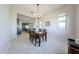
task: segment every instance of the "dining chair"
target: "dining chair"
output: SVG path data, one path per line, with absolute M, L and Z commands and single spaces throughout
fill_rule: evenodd
M 43 37 L 42 37 L 44 41 L 44 37 L 46 42 L 47 42 L 47 30 L 45 29 L 43 29 Z
M 39 34 L 38 34 L 34 32 L 30 32 L 29 36 L 29 40 L 33 43 L 35 44 L 35 47 L 38 42 L 40 47 L 41 40 Z
M 42 32 L 42 29 L 39 29 L 39 32 Z
M 40 36 L 37 32 L 35 35 L 36 35 L 35 38 L 35 47 L 37 43 L 38 43 L 40 47 L 41 41 Z

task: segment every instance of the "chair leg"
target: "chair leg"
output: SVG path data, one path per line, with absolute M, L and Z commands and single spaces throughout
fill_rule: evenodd
M 42 41 L 44 41 L 44 36 L 42 36 Z
M 36 38 L 35 41 L 35 45 L 36 47 L 37 40 Z
M 45 40 L 47 43 L 47 35 L 45 35 Z
M 40 48 L 41 39 L 39 37 L 39 46 Z

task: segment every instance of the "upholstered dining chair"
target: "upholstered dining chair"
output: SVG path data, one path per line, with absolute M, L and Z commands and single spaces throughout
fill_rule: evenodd
M 29 35 L 29 40 L 33 43 L 35 44 L 35 47 L 38 42 L 40 47 L 41 40 L 39 34 L 38 34 L 34 32 L 30 32 Z
M 43 29 L 43 37 L 42 37 L 44 41 L 44 38 L 47 43 L 47 30 L 45 29 Z

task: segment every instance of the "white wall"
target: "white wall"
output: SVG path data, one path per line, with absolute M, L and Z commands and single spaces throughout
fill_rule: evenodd
M 11 24 L 11 39 L 16 39 L 17 37 L 17 12 L 16 8 L 12 5 L 10 5 L 10 12 Z
M 8 49 L 9 45 L 10 44 L 8 44 L 11 38 L 10 34 L 11 36 L 10 27 L 10 6 L 8 5 L 0 5 L 0 53 L 6 53 Z
M 76 5 L 76 38 L 78 38 L 79 40 L 79 5 Z
M 54 10 L 53 10 L 50 12 L 46 14 L 40 19 L 42 19 L 41 22 L 42 20 L 42 25 L 43 27 L 41 28 L 46 28 L 47 30 L 49 35 L 54 35 L 52 34 L 59 36 L 67 38 L 72 37 L 70 38 L 75 38 L 75 5 L 64 5 L 60 7 Z M 65 12 L 67 13 L 67 30 L 62 30 L 58 29 L 57 24 L 57 19 L 56 18 L 58 14 L 62 13 Z M 50 21 L 50 27 L 46 27 L 45 24 L 46 21 Z

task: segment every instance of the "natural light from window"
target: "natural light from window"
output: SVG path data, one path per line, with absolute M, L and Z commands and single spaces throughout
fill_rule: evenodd
M 59 29 L 66 29 L 67 25 L 67 14 L 65 13 L 61 13 L 63 14 L 59 14 L 58 17 L 58 25 Z

